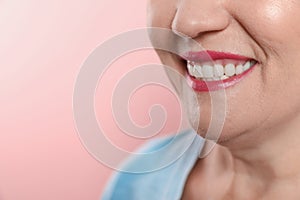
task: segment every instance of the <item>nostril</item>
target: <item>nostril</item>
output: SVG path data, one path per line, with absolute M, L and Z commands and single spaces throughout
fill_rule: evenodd
M 184 38 L 190 38 L 188 39 L 192 38 L 192 37 L 185 34 L 176 30 L 176 29 L 172 27 L 172 31 L 177 35 Z

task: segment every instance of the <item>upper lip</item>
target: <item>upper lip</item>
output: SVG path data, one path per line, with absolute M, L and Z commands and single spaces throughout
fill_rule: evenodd
M 195 61 L 195 62 L 199 61 L 204 62 L 218 60 L 224 59 L 228 59 L 244 61 L 251 60 L 255 60 L 255 59 L 245 56 L 231 53 L 223 52 L 212 51 L 208 50 L 208 51 L 190 52 L 185 53 L 183 56 L 184 59 L 190 61 Z

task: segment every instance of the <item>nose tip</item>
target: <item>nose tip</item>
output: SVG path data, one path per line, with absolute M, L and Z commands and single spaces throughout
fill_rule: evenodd
M 194 38 L 202 34 L 202 33 L 219 31 L 223 30 L 228 26 L 230 19 L 229 13 L 226 10 L 222 5 L 220 0 L 181 0 L 178 5 L 177 10 L 172 22 L 172 29 L 174 33 L 182 36 Z

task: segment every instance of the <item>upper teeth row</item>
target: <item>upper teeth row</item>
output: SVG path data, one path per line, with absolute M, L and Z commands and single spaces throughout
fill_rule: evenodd
M 211 78 L 215 80 L 218 79 L 222 80 L 232 76 L 241 74 L 247 70 L 256 63 L 254 62 L 256 61 L 248 61 L 244 64 L 240 64 L 234 65 L 236 64 L 230 63 L 226 64 L 225 66 L 221 64 L 205 64 L 201 65 L 201 64 L 190 61 L 188 61 L 187 65 L 188 71 L 190 75 L 195 77 L 198 78 L 210 79 Z

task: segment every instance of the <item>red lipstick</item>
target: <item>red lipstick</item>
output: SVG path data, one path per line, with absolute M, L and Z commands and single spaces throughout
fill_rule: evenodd
M 200 62 L 213 61 L 223 59 L 242 60 L 246 61 L 252 59 L 245 56 L 238 55 L 230 53 L 221 52 L 211 51 L 202 51 L 200 52 L 188 52 L 183 55 L 184 59 L 191 61 L 202 61 Z

